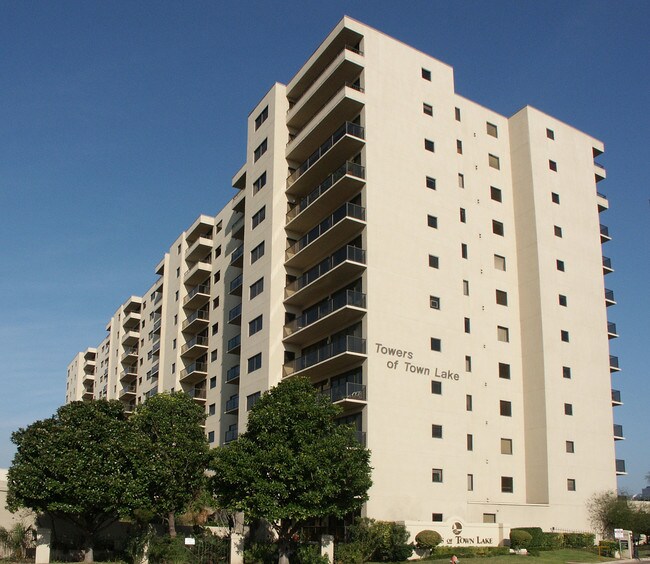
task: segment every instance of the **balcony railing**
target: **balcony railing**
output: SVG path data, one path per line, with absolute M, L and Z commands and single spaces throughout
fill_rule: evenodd
M 231 253 L 230 264 L 233 265 L 241 258 L 242 258 L 244 251 L 244 246 L 243 244 L 238 247 Z
M 191 388 L 191 389 L 187 391 L 188 395 L 193 398 L 196 399 L 206 399 L 206 388 Z
M 603 256 L 602 260 L 602 264 L 604 273 L 614 272 L 613 271 L 611 260 L 610 258 L 606 257 Z
M 318 348 L 285 364 L 289 374 L 300 371 L 325 361 L 336 356 L 347 352 L 365 354 L 366 352 L 366 340 L 362 338 L 348 335 L 331 342 Z
M 621 392 L 618 390 L 612 389 L 611 392 L 611 396 L 612 402 L 616 404 L 620 404 L 622 403 L 621 398 Z
M 231 323 L 235 320 L 239 318 L 241 318 L 242 310 L 242 303 L 238 304 L 229 311 L 228 318 L 228 322 Z
M 608 322 L 607 325 L 607 331 L 610 338 L 616 337 L 618 336 L 616 324 L 613 322 Z
M 346 382 L 346 383 L 324 390 L 323 394 L 330 399 L 333 403 L 345 400 L 366 401 L 366 386 L 358 383 Z
M 366 308 L 366 294 L 352 290 L 347 290 L 336 295 L 322 304 L 315 310 L 302 315 L 285 325 L 285 333 L 289 335 L 318 321 L 337 310 L 347 306 L 353 306 L 361 308 Z
M 609 360 L 610 370 L 612 371 L 616 371 L 620 370 L 618 357 L 613 355 L 610 355 Z
M 238 435 L 238 429 L 239 428 L 235 427 L 226 431 L 225 436 L 224 442 L 227 443 L 231 442 L 237 439 Z
M 361 139 L 365 139 L 365 132 L 363 127 L 357 124 L 350 122 L 346 122 L 340 127 L 305 161 L 293 172 L 287 177 L 287 186 L 290 186 L 317 162 L 341 139 L 346 135 L 350 135 Z
M 327 258 L 317 265 L 306 272 L 301 276 L 291 283 L 287 285 L 286 289 L 290 292 L 296 292 L 315 281 L 340 264 L 348 260 L 359 263 L 365 264 L 365 250 L 350 245 L 346 245 Z
M 615 439 L 619 440 L 624 438 L 623 430 L 623 426 L 619 424 L 614 424 L 613 427 L 613 432 Z
M 132 385 L 125 386 L 120 390 L 119 395 L 120 398 L 126 395 L 131 394 L 135 394 L 136 392 L 136 385 L 134 384 L 130 384 Z
M 239 406 L 239 395 L 234 395 L 229 398 L 226 402 L 225 407 L 225 412 L 227 413 L 232 412 L 238 410 Z
M 209 317 L 209 312 L 206 308 L 192 312 L 183 323 L 183 329 L 187 328 L 191 324 L 195 321 L 199 320 L 208 321 Z
M 348 161 L 331 174 L 317 187 L 305 197 L 301 198 L 297 205 L 292 208 L 287 214 L 287 221 L 291 220 L 318 199 L 343 177 L 349 175 L 361 179 L 365 179 L 365 168 L 358 164 Z
M 121 359 L 123 360 L 128 357 L 131 356 L 137 356 L 138 354 L 138 348 L 136 347 L 125 347 Z
M 621 459 L 616 459 L 616 470 L 617 474 L 626 474 L 626 467 L 625 460 Z
M 186 304 L 196 296 L 200 294 L 209 295 L 210 291 L 210 284 L 200 284 L 195 286 L 189 291 L 187 295 L 184 299 L 184 305 Z
M 236 382 L 239 378 L 240 374 L 240 366 L 239 364 L 234 366 L 227 370 L 225 380 L 226 383 L 232 383 Z
M 240 274 L 232 280 L 229 285 L 229 293 L 232 294 L 240 292 L 243 282 L 243 274 Z
M 198 361 L 188 365 L 185 369 L 181 371 L 181 378 L 184 378 L 196 373 L 207 373 L 207 363 L 203 362 L 198 362 Z
M 613 290 L 607 289 L 605 289 L 605 298 L 606 302 L 610 302 L 612 304 L 616 303 L 614 294 Z
M 601 238 L 608 240 L 612 239 L 611 238 L 609 234 L 609 231 L 607 226 L 601 224 L 600 227 L 600 232 Z
M 365 221 L 365 208 L 348 202 L 339 208 L 331 215 L 324 220 L 311 230 L 293 245 L 288 248 L 286 252 L 288 257 L 294 255 L 313 242 L 345 218 L 351 218 Z
M 195 336 L 184 344 L 181 349 L 181 354 L 183 354 L 192 348 L 196 346 L 207 347 L 208 345 L 208 338 L 204 336 Z
M 227 352 L 230 353 L 234 353 L 240 348 L 241 344 L 241 334 L 239 334 L 229 340 L 227 344 Z

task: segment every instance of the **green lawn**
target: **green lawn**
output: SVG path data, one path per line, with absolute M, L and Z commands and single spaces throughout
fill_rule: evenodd
M 477 558 L 469 558 L 459 559 L 460 564 L 564 564 L 576 562 L 604 562 L 613 560 L 613 558 L 598 557 L 597 555 L 585 550 L 571 549 L 563 549 L 554 551 L 542 551 L 539 556 L 508 555 L 491 557 Z M 449 564 L 449 558 L 440 559 L 422 560 L 428 564 Z M 412 560 L 409 564 L 413 564 Z

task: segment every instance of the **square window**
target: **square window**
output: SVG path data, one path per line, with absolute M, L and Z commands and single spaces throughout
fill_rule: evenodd
M 465 208 L 460 208 L 459 213 L 460 218 L 460 222 L 465 223 L 466 223 L 466 212 Z
M 570 379 L 571 379 L 572 375 L 571 374 L 571 368 L 566 366 L 563 366 L 562 370 L 563 376 L 563 378 Z
M 488 523 L 492 524 L 496 523 L 496 514 L 492 513 L 484 513 L 483 516 L 483 523 Z
M 549 165 L 549 169 L 552 171 L 557 171 L 557 164 L 555 161 L 551 160 L 549 160 L 548 163 Z
M 429 266 L 432 268 L 439 268 L 439 259 L 438 257 L 433 255 L 429 255 Z
M 488 156 L 488 162 L 490 167 L 495 169 L 500 170 L 500 158 L 494 155 L 490 154 Z
M 498 364 L 499 378 L 508 379 L 512 378 L 511 377 L 511 368 L 509 364 L 500 362 Z
M 488 122 L 486 122 L 486 130 L 487 134 L 493 137 L 498 138 L 498 131 L 497 126 Z
M 253 249 L 252 249 L 250 253 L 251 255 L 251 265 L 264 255 L 265 249 L 265 243 L 263 240 L 262 242 Z
M 554 135 L 554 131 L 548 128 L 546 130 L 546 135 L 549 139 L 553 140 L 555 139 Z
M 442 395 L 442 382 L 433 380 L 431 382 L 431 393 L 434 394 L 438 395 Z
M 466 411 L 473 411 L 473 399 L 472 395 L 468 395 L 470 394 L 466 395 Z
M 500 236 L 504 236 L 504 227 L 503 223 L 496 220 L 492 220 L 492 229 L 493 233 Z
M 552 202 L 556 204 L 560 204 L 560 198 L 559 194 L 552 192 L 551 194 Z
M 500 415 L 502 416 L 511 417 L 512 415 L 512 406 L 510 401 L 504 400 L 500 400 Z
M 558 301 L 560 306 L 566 307 L 567 305 L 567 298 L 565 295 L 559 294 L 558 297 Z
M 433 424 L 432 427 L 432 438 L 440 438 L 440 440 L 443 436 L 443 430 L 442 425 Z
M 509 342 L 509 329 L 506 327 L 501 326 L 497 326 L 497 335 L 498 341 L 503 342 Z
M 556 267 L 558 271 L 560 271 L 564 272 L 565 270 L 565 265 L 564 261 L 560 260 L 556 260 Z
M 267 139 L 264 139 L 260 145 L 254 150 L 254 162 L 257 162 L 262 155 L 267 151 L 268 145 Z
M 575 446 L 573 441 L 568 441 L 568 439 L 565 443 L 565 447 L 566 453 L 575 453 Z
M 472 372 L 472 360 L 471 356 L 467 355 L 465 357 L 465 371 L 468 372 Z
M 265 206 L 262 206 L 252 217 L 252 229 L 255 229 L 265 218 Z
M 513 479 L 512 477 L 502 476 L 501 479 L 501 491 L 504 493 L 513 493 L 514 490 L 513 485 Z
M 431 81 L 431 71 L 427 69 L 423 68 L 421 70 L 421 77 L 426 80 L 429 81 Z
M 567 490 L 570 491 L 576 491 L 576 480 L 574 479 L 569 478 L 568 480 L 567 478 Z
M 467 491 L 473 491 L 474 489 L 474 475 L 472 474 L 467 474 Z
M 443 514 L 441 513 L 432 513 L 432 522 L 442 522 L 443 520 Z
M 440 308 L 440 298 L 436 296 L 430 296 L 430 308 L 439 310 Z
M 259 129 L 260 126 L 267 120 L 268 116 L 268 106 L 266 106 L 255 119 L 255 130 Z
M 502 256 L 495 254 L 494 257 L 494 266 L 496 270 L 505 271 L 506 271 L 506 258 Z
M 463 259 L 467 259 L 468 257 L 468 248 L 467 244 L 463 243 L 461 243 L 461 256 Z
M 424 146 L 425 150 L 432 152 L 436 151 L 435 150 L 434 141 L 427 139 L 425 139 L 424 142 Z
M 433 109 L 431 105 L 426 103 L 423 103 L 423 112 L 424 114 L 429 116 L 433 116 Z
M 554 226 L 554 235 L 557 237 L 562 238 L 562 228 L 558 226 Z
M 428 215 L 427 216 L 427 225 L 432 228 L 437 228 L 438 226 L 437 216 Z
M 438 468 L 434 468 L 433 470 L 432 468 L 432 482 L 437 483 L 442 483 L 443 481 L 443 470 Z
M 265 170 L 254 182 L 253 185 L 253 194 L 255 194 L 265 186 L 267 181 L 267 174 Z
M 501 448 L 501 454 L 509 455 L 513 455 L 513 450 L 512 439 L 505 438 L 501 438 L 500 442 Z
M 430 346 L 432 351 L 440 352 L 441 350 L 441 339 L 437 338 L 431 338 L 430 341 Z
M 466 447 L 467 451 L 473 451 L 473 435 L 471 434 L 467 434 L 466 437 Z
M 566 403 L 564 405 L 564 411 L 565 415 L 571 416 L 573 415 L 573 411 L 572 404 Z
M 249 295 L 251 300 L 261 293 L 262 293 L 264 286 L 264 278 L 262 277 L 251 285 L 249 289 Z
M 249 336 L 253 335 L 261 330 L 263 326 L 263 316 L 261 315 L 254 319 L 249 322 Z
M 461 139 L 456 141 L 456 145 L 457 153 L 459 154 L 463 154 L 463 147 Z
M 464 320 L 464 332 L 469 334 L 471 331 L 471 323 L 469 318 L 465 317 Z
M 248 367 L 248 371 L 249 373 L 254 371 L 260 369 L 262 365 L 262 355 L 263 354 L 259 353 L 249 358 L 247 362 Z
M 490 195 L 491 199 L 498 202 L 502 202 L 502 193 L 501 189 L 491 186 L 490 189 Z
M 469 296 L 470 294 L 469 280 L 463 280 L 462 282 L 463 290 L 463 295 L 465 296 Z
M 496 303 L 499 305 L 507 306 L 508 304 L 508 299 L 507 292 L 500 290 L 496 289 Z
M 455 120 L 460 122 L 461 120 L 461 112 L 460 108 L 456 107 L 455 110 Z
M 561 340 L 564 342 L 569 342 L 569 332 L 565 330 L 561 330 Z
M 461 188 L 465 188 L 464 176 L 462 173 L 458 173 L 458 186 Z
M 433 190 L 436 190 L 436 179 L 432 177 L 427 176 L 426 179 L 426 187 Z

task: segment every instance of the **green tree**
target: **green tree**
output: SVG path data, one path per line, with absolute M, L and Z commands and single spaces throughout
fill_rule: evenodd
M 17 451 L 8 473 L 8 487 L 7 506 L 12 512 L 24 507 L 66 520 L 77 526 L 84 537 L 85 562 L 92 562 L 94 542 L 98 533 L 119 518 L 145 503 L 145 491 L 140 475 L 142 441 L 127 422 L 122 405 L 116 401 L 94 401 L 89 403 L 75 402 L 59 408 L 54 416 L 34 423 L 13 433 L 12 440 L 17 446 Z
M 641 507 L 635 504 L 626 498 L 617 495 L 616 492 L 610 491 L 595 495 L 590 501 L 588 505 L 588 510 L 592 524 L 597 531 L 607 538 L 612 538 L 615 527 L 633 531 L 636 533 L 643 533 L 643 529 L 649 528 L 649 522 L 648 513 Z
M 137 407 L 131 419 L 134 428 L 143 435 L 145 443 L 145 471 L 148 478 L 148 497 L 151 511 L 168 518 L 170 537 L 176 537 L 175 515 L 185 510 L 198 494 L 205 483 L 205 471 L 209 456 L 209 448 L 202 425 L 205 419 L 204 410 L 190 396 L 183 392 L 156 394 Z
M 284 381 L 261 397 L 249 413 L 248 428 L 236 441 L 214 451 L 210 467 L 215 472 L 209 483 L 220 506 L 231 511 L 244 511 L 249 517 L 265 519 L 273 526 L 278 536 L 280 548 L 279 563 L 286 563 L 289 540 L 305 521 L 313 517 L 342 516 L 359 508 L 367 499 L 367 491 L 371 485 L 369 453 L 356 439 L 352 428 L 335 424 L 334 417 L 341 411 L 315 390 L 308 380 L 301 378 L 292 378 Z

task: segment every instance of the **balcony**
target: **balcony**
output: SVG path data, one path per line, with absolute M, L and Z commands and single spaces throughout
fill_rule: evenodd
M 611 236 L 609 235 L 609 231 L 607 226 L 601 224 L 600 227 L 600 237 L 601 243 L 605 243 L 606 242 L 611 241 Z
M 230 265 L 236 267 L 242 267 L 243 263 L 244 246 L 243 244 L 238 247 L 231 253 L 230 260 Z
M 137 379 L 137 365 L 131 365 L 126 367 L 121 371 L 120 376 L 120 381 L 126 383 L 132 382 Z
M 242 216 L 232 224 L 231 231 L 231 236 L 233 239 L 244 240 L 245 222 L 245 218 Z
M 125 347 L 130 346 L 136 345 L 139 341 L 140 335 L 139 331 L 135 331 L 131 330 L 132 331 L 126 331 L 123 335 L 122 339 L 122 343 Z
M 239 334 L 227 341 L 227 345 L 226 352 L 229 354 L 239 354 L 241 349 L 241 334 Z
M 610 372 L 616 372 L 620 371 L 619 362 L 618 356 L 610 355 L 609 358 Z
M 243 304 L 239 303 L 229 311 L 228 316 L 228 323 L 236 325 L 241 325 L 242 305 Z
M 160 338 L 157 339 L 157 340 L 153 342 L 152 350 L 152 354 L 155 355 L 159 355 L 159 353 L 161 346 Z
M 352 122 L 346 122 L 339 128 L 287 178 L 287 195 L 297 196 L 301 194 L 320 177 L 321 178 L 327 174 L 339 163 L 352 157 L 358 153 L 364 145 L 365 133 L 364 128 Z
M 366 391 L 366 386 L 364 385 L 350 382 L 346 382 L 345 384 L 327 389 L 322 392 L 331 402 L 342 406 L 343 407 L 354 405 L 355 406 L 367 404 Z
M 95 377 L 93 374 L 84 374 L 82 382 L 84 386 L 93 387 L 94 387 Z
M 225 383 L 232 384 L 238 384 L 240 376 L 240 365 L 238 364 L 227 370 L 225 377 Z
M 141 319 L 141 313 L 138 311 L 132 311 L 125 315 L 123 323 L 123 327 L 126 329 L 138 329 Z
M 132 399 L 135 396 L 136 392 L 136 384 L 134 383 L 123 387 L 119 392 L 118 396 L 121 401 L 124 398 Z
M 208 309 L 200 309 L 195 311 L 186 318 L 182 325 L 182 331 L 186 332 L 195 333 L 199 332 L 206 327 L 209 323 L 209 313 Z
M 196 284 L 200 282 L 204 282 L 211 274 L 211 263 L 206 261 L 199 261 L 195 264 L 184 273 L 183 280 L 184 284 Z
M 124 412 L 127 414 L 131 414 L 135 411 L 136 407 L 136 403 L 134 400 L 124 404 Z
M 612 406 L 618 406 L 623 405 L 623 403 L 621 399 L 621 392 L 618 390 L 612 389 L 611 392 Z
M 347 201 L 360 191 L 365 183 L 365 168 L 358 164 L 348 161 L 327 177 L 313 190 L 308 194 L 300 199 L 292 209 L 286 215 L 287 229 L 298 232 L 304 232 L 314 224 L 317 218 L 323 217 L 327 211 L 334 209 Z
M 614 270 L 612 267 L 611 259 L 603 256 L 602 261 L 603 270 L 603 274 L 608 274 L 614 272 Z
M 608 322 L 607 324 L 607 328 L 608 338 L 609 339 L 617 338 L 619 336 L 617 332 L 616 324 L 612 322 Z
M 625 460 L 621 459 L 616 459 L 615 463 L 616 471 L 616 475 L 627 475 L 626 469 Z
M 131 363 L 135 360 L 137 360 L 138 354 L 138 346 L 134 347 L 124 347 L 124 351 L 121 357 L 121 361 Z
M 199 284 L 190 289 L 183 301 L 183 307 L 190 309 L 196 309 L 206 304 L 210 298 L 210 284 Z
M 604 193 L 597 192 L 597 201 L 598 211 L 599 213 L 604 211 L 608 209 L 609 207 L 608 201 L 606 195 L 602 194 Z
M 623 426 L 619 424 L 614 424 L 613 427 L 613 431 L 614 439 L 617 440 L 624 440 L 625 438 L 623 432 Z
M 229 414 L 233 414 L 238 412 L 239 408 L 239 395 L 233 395 L 226 401 L 224 413 Z
M 613 291 L 609 289 L 605 289 L 605 303 L 607 307 L 611 306 L 616 304 L 614 293 Z
M 83 365 L 83 371 L 87 374 L 93 374 L 95 373 L 96 365 L 96 361 L 94 360 L 86 360 Z
M 185 259 L 192 262 L 204 259 L 212 252 L 212 246 L 213 242 L 211 238 L 203 236 L 199 236 L 188 248 L 186 252 Z
M 308 270 L 285 288 L 285 303 L 289 305 L 299 305 L 316 301 L 319 297 L 333 293 L 336 289 L 357 277 L 365 270 L 365 250 L 350 245 L 346 245 L 317 265 Z
M 284 364 L 283 369 L 283 378 L 299 374 L 308 377 L 323 378 L 336 372 L 351 368 L 361 363 L 366 357 L 366 340 L 359 337 L 345 336 L 323 346 L 309 353 Z
M 207 363 L 198 361 L 189 365 L 184 369 L 180 372 L 180 381 L 185 384 L 193 384 L 202 380 L 207 377 Z
M 597 183 L 605 179 L 606 179 L 606 170 L 604 166 L 594 161 L 594 165 L 595 181 Z
M 329 254 L 342 244 L 361 232 L 365 226 L 365 208 L 348 202 L 339 208 L 331 215 L 326 218 L 294 244 L 285 251 L 285 266 L 302 269 L 324 255 Z
M 325 336 L 331 334 L 341 327 L 346 327 L 359 320 L 366 313 L 366 294 L 351 290 L 347 290 L 335 295 L 318 307 L 318 310 L 300 316 L 284 326 L 284 342 L 290 344 L 303 344 L 316 341 Z
M 242 296 L 243 274 L 240 274 L 232 280 L 229 285 L 229 294 L 232 295 Z
M 162 316 L 160 313 L 156 313 L 153 317 L 153 332 L 157 334 L 160 334 Z
M 94 392 L 92 387 L 84 387 L 84 390 L 82 394 L 82 400 L 84 401 L 88 401 L 94 399 Z
M 159 376 L 159 363 L 155 363 L 157 364 L 153 365 L 151 371 L 149 371 L 148 376 L 151 379 L 157 379 Z
M 340 88 L 324 104 L 302 129 L 295 131 L 287 144 L 286 155 L 288 161 L 301 162 L 308 158 L 319 141 L 341 123 L 342 120 L 349 121 L 358 116 L 364 105 L 365 99 L 364 90 L 357 85 L 349 83 Z
M 226 444 L 233 441 L 237 439 L 238 435 L 238 429 L 236 425 L 234 427 L 227 430 L 225 434 L 224 443 Z
M 192 359 L 197 358 L 206 353 L 208 349 L 208 338 L 204 336 L 195 336 L 184 344 L 181 349 L 181 356 L 188 359 Z
M 192 398 L 200 403 L 205 403 L 206 397 L 206 388 L 202 387 L 196 387 L 188 389 L 186 393 Z
M 287 125 L 292 128 L 302 128 L 317 111 L 324 106 L 342 84 L 355 81 L 363 69 L 363 53 L 347 44 L 333 58 L 327 67 L 313 81 L 301 95 L 290 101 L 290 108 L 287 112 Z

